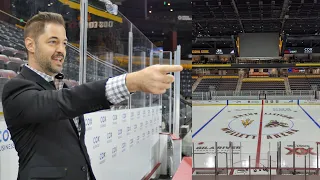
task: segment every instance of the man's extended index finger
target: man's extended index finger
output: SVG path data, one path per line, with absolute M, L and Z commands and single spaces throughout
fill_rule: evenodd
M 160 67 L 160 71 L 163 73 L 178 72 L 183 70 L 183 67 L 180 65 L 161 65 Z

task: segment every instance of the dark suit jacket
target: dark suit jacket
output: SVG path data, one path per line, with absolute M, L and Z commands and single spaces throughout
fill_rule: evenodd
M 90 164 L 90 161 L 84 141 L 85 129 L 83 114 L 109 108 L 111 104 L 105 97 L 105 86 L 106 80 L 97 81 L 81 85 L 68 89 L 66 85 L 63 90 L 55 90 L 53 86 L 33 71 L 24 66 L 20 74 L 6 83 L 3 90 L 2 101 L 5 120 L 19 156 L 19 169 L 18 180 L 43 180 L 48 179 L 53 180 L 57 179 L 62 180 L 87 180 L 87 172 L 88 170 L 92 180 L 95 180 Z M 79 116 L 81 124 L 82 130 L 80 138 L 72 118 Z

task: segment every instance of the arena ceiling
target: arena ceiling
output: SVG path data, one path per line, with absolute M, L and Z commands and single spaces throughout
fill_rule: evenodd
M 229 41 L 221 40 L 221 38 L 231 39 L 231 36 L 239 33 L 276 32 L 286 34 L 290 37 L 287 42 L 287 46 L 305 46 L 305 45 L 313 47 L 319 45 L 319 38 L 315 37 L 320 33 L 320 11 L 320 0 L 192 0 L 192 16 L 193 14 L 192 32 L 194 47 L 211 47 L 215 46 L 220 47 L 232 47 L 232 43 Z
M 192 28 L 192 20 L 182 21 L 178 20 L 178 16 L 187 16 L 192 17 L 191 7 L 192 7 L 191 1 L 181 0 L 127 0 L 119 6 L 119 10 L 144 34 L 153 42 L 157 42 L 164 41 L 169 32 L 173 30 L 177 31 L 178 40 L 178 44 L 182 45 L 182 51 L 183 56 L 191 54 L 192 42 L 191 44 L 192 38 L 191 34 Z M 166 2 L 166 4 L 163 3 Z

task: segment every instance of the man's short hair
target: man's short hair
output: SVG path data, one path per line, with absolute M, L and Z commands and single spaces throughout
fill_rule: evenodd
M 24 28 L 24 39 L 27 39 L 25 38 L 30 37 L 36 40 L 37 40 L 40 35 L 44 33 L 45 25 L 48 23 L 54 23 L 62 25 L 65 27 L 65 22 L 62 16 L 62 15 L 56 13 L 50 12 L 39 12 L 39 13 L 28 20 Z

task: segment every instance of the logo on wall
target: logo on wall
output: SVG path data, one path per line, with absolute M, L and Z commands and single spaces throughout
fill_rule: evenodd
M 140 109 L 137 113 L 137 119 L 140 119 L 141 113 Z
M 223 53 L 222 49 L 216 49 L 216 54 L 223 54 Z
M 100 145 L 100 136 L 97 136 L 93 137 L 93 149 L 98 148 Z
M 122 115 L 122 122 L 126 122 L 126 118 L 127 114 L 125 113 L 123 114 Z
M 142 136 L 142 140 L 145 140 L 145 133 L 143 133 Z
M 273 113 L 264 113 L 264 117 L 266 123 L 262 124 L 265 129 L 263 131 L 262 138 L 271 139 L 285 138 L 286 137 L 294 134 L 300 131 L 296 129 L 293 129 L 295 123 L 291 120 L 294 118 L 290 116 L 285 114 Z M 255 119 L 260 118 L 260 114 L 256 113 L 245 113 L 247 114 L 242 114 L 234 116 L 233 115 L 233 119 L 229 122 L 228 127 L 222 128 L 221 130 L 225 133 L 229 135 L 241 138 L 250 139 L 256 139 L 258 136 L 258 132 L 255 134 L 251 132 L 253 131 L 248 129 L 248 126 L 255 126 L 259 127 L 260 121 L 252 121 L 252 119 Z M 278 119 L 281 118 L 281 122 L 277 120 L 272 120 L 274 119 Z M 242 120 L 245 119 L 247 120 Z
M 6 129 L 3 131 L 0 130 L 0 143 L 3 143 L 11 140 L 11 136 L 9 130 Z
M 108 132 L 107 135 L 107 143 L 111 143 L 112 141 L 112 132 Z
M 148 130 L 147 133 L 147 138 L 151 137 L 150 136 L 150 130 Z
M 100 160 L 99 164 L 101 164 L 105 163 L 106 157 L 106 152 L 102 152 L 101 154 L 100 152 L 99 159 Z
M 154 115 L 154 109 L 152 109 L 152 115 Z
M 143 128 L 143 122 L 141 122 L 140 125 L 140 130 L 144 129 Z
M 117 123 L 117 119 L 118 119 L 117 115 L 113 115 L 113 124 L 116 125 Z
M 132 146 L 133 148 L 134 143 L 134 139 L 132 139 L 134 138 L 130 139 L 129 143 L 131 144 L 129 145 L 131 149 Z
M 106 121 L 107 123 L 106 116 L 101 116 L 100 119 L 100 128 L 106 127 Z
M 137 144 L 139 144 L 140 140 L 140 136 L 137 136 Z
M 153 127 L 151 131 L 152 135 L 154 135 L 154 129 Z
M 280 127 L 278 126 L 285 127 L 289 127 L 288 123 L 279 122 L 276 120 L 270 120 L 270 122 L 266 125 L 264 126 L 267 128 Z
M 210 143 L 200 142 L 196 144 L 195 149 L 196 152 L 201 152 L 212 153 L 216 153 L 215 149 L 215 145 L 214 143 Z M 219 145 L 217 146 L 218 152 L 218 154 L 223 154 L 232 152 L 230 146 L 223 146 Z M 232 146 L 232 150 L 234 154 L 240 154 L 241 150 L 241 146 Z
M 245 120 L 241 120 L 243 125 L 245 128 L 251 124 L 254 120 L 247 119 Z
M 287 154 L 285 155 L 299 155 L 303 156 L 308 155 L 318 155 L 316 154 L 318 153 L 314 152 L 314 148 L 312 148 L 308 145 L 296 145 L 295 149 L 294 147 L 293 149 L 293 145 L 288 145 L 288 146 L 284 148 L 287 150 Z
M 0 128 L 0 152 L 3 151 L 4 151 L 8 150 L 13 149 L 15 148 L 14 144 L 11 140 L 11 135 L 9 131 L 10 130 L 4 129 L 6 130 L 1 130 Z
M 146 119 L 145 126 L 146 130 L 148 126 L 148 121 Z
M 176 18 L 178 18 L 178 20 L 183 21 L 192 21 L 192 17 L 187 15 L 180 15 Z
M 134 124 L 134 132 L 136 132 L 138 127 L 138 125 L 136 124 Z
M 126 150 L 126 143 L 122 143 L 122 152 L 125 152 Z
M 129 113 L 131 114 L 130 117 L 131 122 L 133 119 L 134 121 L 134 112 Z
M 118 129 L 118 139 L 121 139 L 122 137 L 122 129 Z
M 112 150 L 112 158 L 116 157 L 117 155 L 117 147 L 113 147 Z
M 85 118 L 86 131 L 88 131 L 92 130 L 92 118 Z
M 157 116 L 156 116 L 152 119 L 154 119 L 154 124 L 156 124 L 158 120 Z
M 131 127 L 129 125 L 127 128 L 127 135 L 130 135 L 131 133 Z
M 313 48 L 304 48 L 304 53 L 313 53 Z
M 143 117 L 147 116 L 146 115 L 146 113 L 144 109 L 143 111 Z

